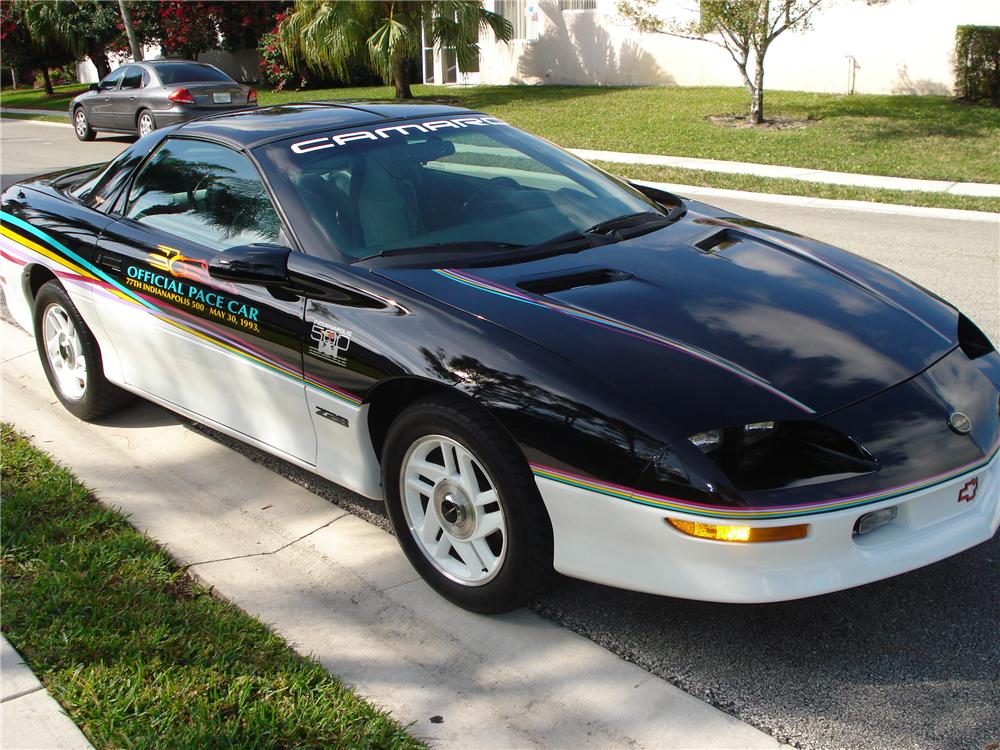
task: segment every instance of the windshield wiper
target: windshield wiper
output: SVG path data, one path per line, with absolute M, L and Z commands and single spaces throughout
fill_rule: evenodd
M 613 235 L 617 240 L 623 240 L 659 229 L 673 222 L 676 217 L 656 212 L 640 212 L 620 216 L 598 223 L 586 230 L 584 234 Z
M 484 241 L 458 241 L 445 243 L 433 243 L 424 245 L 385 249 L 374 255 L 366 258 L 383 258 L 426 253 L 430 253 L 455 249 L 472 252 L 493 251 L 519 249 L 526 246 L 520 244 L 504 242 Z

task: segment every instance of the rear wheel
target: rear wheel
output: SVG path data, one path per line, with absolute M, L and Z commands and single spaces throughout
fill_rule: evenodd
M 96 133 L 91 126 L 85 110 L 81 105 L 74 111 L 74 130 L 78 139 L 82 141 L 92 141 L 96 138 Z
M 552 558 L 551 528 L 540 497 L 520 450 L 494 421 L 473 404 L 454 397 L 435 397 L 419 401 L 401 414 L 389 429 L 382 458 L 382 475 L 388 514 L 401 547 L 417 571 L 441 595 L 463 608 L 482 613 L 504 612 L 530 601 L 550 578 Z
M 152 132 L 156 129 L 155 119 L 153 117 L 152 113 L 147 110 L 140 110 L 137 120 L 137 131 L 140 138 Z
M 96 341 L 63 287 L 56 281 L 49 281 L 42 286 L 35 300 L 34 323 L 36 343 L 45 375 L 57 397 L 67 410 L 79 418 L 89 420 L 113 412 L 132 400 L 132 396 L 108 381 L 104 376 L 100 352 Z

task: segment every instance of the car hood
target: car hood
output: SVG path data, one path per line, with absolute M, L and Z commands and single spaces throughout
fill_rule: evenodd
M 577 363 L 583 377 L 598 377 L 660 415 L 670 415 L 670 437 L 759 420 L 810 418 L 851 404 L 914 376 L 956 346 L 957 312 L 939 299 L 880 266 L 819 242 L 734 217 L 717 218 L 691 212 L 683 220 L 648 235 L 571 254 L 492 267 L 428 268 L 375 267 L 376 273 L 513 331 Z

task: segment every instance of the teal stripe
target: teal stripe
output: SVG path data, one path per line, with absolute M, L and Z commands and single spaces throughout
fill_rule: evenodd
M 110 277 L 51 236 L 28 223 L 6 212 L 0 211 L 0 219 L 36 236 L 64 254 L 69 258 L 92 273 L 99 278 L 125 294 L 135 301 L 150 309 L 157 310 L 155 306 L 138 297 L 131 291 Z

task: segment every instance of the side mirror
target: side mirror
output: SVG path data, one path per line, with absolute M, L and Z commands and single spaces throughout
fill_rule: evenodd
M 94 92 L 98 92 L 100 91 L 100 87 L 98 83 L 91 83 L 89 86 L 89 91 Z
M 257 285 L 280 285 L 288 283 L 288 260 L 291 250 L 287 247 L 269 243 L 259 243 L 231 247 L 209 262 L 209 273 L 212 278 L 235 283 Z

